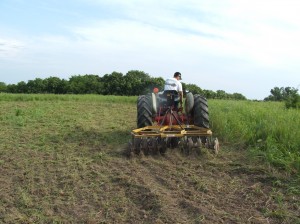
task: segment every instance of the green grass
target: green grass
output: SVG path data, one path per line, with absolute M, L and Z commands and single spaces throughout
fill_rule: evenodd
M 283 103 L 267 102 L 235 101 L 211 100 L 209 103 L 210 115 L 212 128 L 216 135 L 222 140 L 223 144 L 227 144 L 234 145 L 238 148 L 245 148 L 250 149 L 254 154 L 263 158 L 268 162 L 276 167 L 284 169 L 292 173 L 299 173 L 300 169 L 300 114 L 299 110 L 285 109 Z
M 1 174 L 0 181 L 1 185 L 0 202 L 0 223 L 48 223 L 88 222 L 95 222 L 100 207 L 109 219 L 111 206 L 116 208 L 119 197 L 114 201 L 106 198 L 111 197 L 113 193 L 106 194 L 106 186 L 110 181 L 111 165 L 108 165 L 114 155 L 118 158 L 119 152 L 114 149 L 121 146 L 130 139 L 130 130 L 135 128 L 135 116 L 132 112 L 133 105 L 127 97 L 82 96 L 74 95 L 61 96 L 49 95 L 15 95 L 3 94 L 4 99 L 0 100 L 0 166 Z M 101 220 L 105 222 L 106 218 L 101 215 Z
M 129 159 L 122 154 L 130 137 L 130 130 L 136 129 L 136 97 L 123 97 L 88 95 L 46 95 L 0 94 L 0 189 L 0 223 L 198 223 L 202 221 L 209 223 L 245 223 L 250 220 L 268 220 L 273 223 L 299 223 L 299 182 L 297 178 L 276 174 L 263 164 L 252 163 L 240 148 L 251 149 L 268 159 L 270 136 L 278 141 L 273 143 L 276 147 L 283 144 L 279 141 L 288 138 L 291 145 L 296 144 L 289 135 L 274 135 L 277 126 L 271 124 L 269 116 L 273 116 L 273 120 L 280 124 L 282 117 L 281 113 L 286 112 L 283 117 L 286 123 L 294 116 L 294 123 L 298 122 L 297 112 L 283 110 L 281 104 L 225 101 L 209 101 L 212 128 L 216 136 L 220 138 L 223 149 L 218 156 L 208 152 L 197 156 L 184 156 L 180 152 L 169 150 L 165 156 L 150 156 Z M 297 136 L 298 130 L 291 121 L 290 127 Z M 294 157 L 297 148 L 287 148 Z M 291 165 L 291 173 L 298 171 Z M 255 127 L 261 127 L 256 129 L 257 133 L 251 130 Z
M 292 173 L 299 173 L 300 169 L 300 114 L 299 110 L 285 109 L 284 104 L 275 102 L 253 102 L 249 101 L 209 100 L 209 104 L 211 128 L 215 134 L 222 142 L 222 144 L 228 144 L 233 145 L 237 148 L 245 148 L 250 149 L 253 154 L 262 158 L 269 163 L 279 168 L 284 169 Z M 44 101 L 65 102 L 88 102 L 95 103 L 99 102 L 104 103 L 121 103 L 136 104 L 136 97 L 116 96 L 88 95 L 65 95 L 43 94 L 10 94 L 0 93 L 0 102 L 35 102 Z M 25 125 L 30 119 L 34 120 L 43 115 L 43 111 L 39 109 L 25 113 L 25 109 L 20 107 L 15 106 L 13 116 L 10 117 L 12 123 L 20 127 Z M 112 128 L 118 128 L 113 124 L 111 124 Z M 2 115 L 0 121 L 5 119 Z M 31 118 L 25 115 L 31 114 Z
M 97 101 L 104 102 L 119 103 L 117 102 L 128 103 L 135 103 L 137 99 L 136 98 L 135 96 L 121 96 L 99 95 L 89 94 L 81 95 L 67 94 L 63 95 L 51 94 L 12 94 L 0 93 L 0 101 L 85 101 L 92 102 Z
M 268 102 L 235 101 L 223 100 L 210 100 L 209 104 L 211 128 L 215 134 L 222 142 L 222 144 L 229 144 L 239 148 L 245 148 L 250 149 L 253 154 L 262 158 L 269 163 L 279 168 L 284 169 L 292 173 L 299 173 L 300 169 L 300 114 L 299 110 L 285 109 L 283 103 Z M 66 102 L 107 103 L 107 105 L 115 103 L 121 103 L 136 104 L 136 97 L 116 96 L 88 95 L 65 95 L 43 94 L 8 94 L 2 93 L 0 96 L 0 102 L 30 102 L 38 104 L 41 101 L 52 101 L 62 105 Z M 38 107 L 34 110 L 28 111 L 24 108 L 15 106 L 11 115 L 0 116 L 0 121 L 4 121 L 8 119 L 15 125 L 21 127 L 32 120 L 34 121 L 43 115 L 43 109 Z M 110 124 L 112 129 L 119 129 L 113 122 Z M 70 115 L 66 115 L 66 119 L 70 119 Z M 87 113 L 81 116 L 89 116 Z M 63 114 L 60 119 L 64 118 Z

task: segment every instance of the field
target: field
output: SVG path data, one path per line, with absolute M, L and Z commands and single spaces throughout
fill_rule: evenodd
M 201 155 L 183 155 L 177 149 L 168 150 L 166 155 L 136 156 L 130 159 L 124 154 L 130 135 L 130 130 L 136 128 L 136 97 L 121 97 L 86 95 L 22 95 L 0 94 L 0 174 L 0 223 L 300 223 L 300 190 L 299 185 L 300 157 L 299 153 L 300 119 L 299 111 L 287 110 L 278 103 L 223 101 L 213 100 L 209 101 L 212 129 L 219 138 L 222 147 L 220 153 L 216 155 L 206 150 L 202 150 Z

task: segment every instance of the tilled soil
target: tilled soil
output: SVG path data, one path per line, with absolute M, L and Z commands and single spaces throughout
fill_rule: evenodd
M 231 151 L 221 152 L 218 156 L 204 150 L 202 155 L 193 154 L 186 156 L 173 149 L 164 156 L 152 157 L 139 156 L 127 161 L 126 166 L 121 169 L 111 169 L 115 172 L 116 183 L 130 200 L 134 202 L 133 210 L 140 211 L 132 217 L 134 222 L 159 223 L 290 223 L 299 222 L 299 197 L 285 195 L 287 189 L 281 188 L 285 180 L 261 166 L 248 164 L 245 152 Z M 281 187 L 276 186 L 276 182 L 281 183 Z
M 84 152 L 80 151 L 68 150 L 58 153 L 25 150 L 19 151 L 11 151 L 9 155 L 3 155 L 2 160 L 10 163 L 2 163 L 0 168 L 1 174 L 0 178 L 1 188 L 0 222 L 5 223 L 153 223 L 300 223 L 300 212 L 299 196 L 291 191 L 290 178 L 257 164 L 249 164 L 245 151 L 229 150 L 223 150 L 217 155 L 205 150 L 200 154 L 184 155 L 175 149 L 170 150 L 164 155 L 152 155 L 146 156 L 140 155 L 129 158 L 125 156 L 123 147 L 114 150 L 108 146 L 89 150 Z
M 121 145 L 130 138 L 128 131 L 135 127 L 136 114 L 132 113 L 133 105 L 126 105 L 68 101 L 66 102 L 6 102 L 1 104 L 2 108 L 0 138 L 0 223 L 173 223 L 300 223 L 300 211 L 299 180 L 283 171 L 277 171 L 260 161 L 255 162 L 247 155 L 247 151 L 234 149 L 230 145 L 226 147 L 221 143 L 221 149 L 218 155 L 204 149 L 199 154 L 193 153 L 186 155 L 175 149 L 167 150 L 166 155 L 138 155 L 128 158 L 124 153 L 127 146 Z

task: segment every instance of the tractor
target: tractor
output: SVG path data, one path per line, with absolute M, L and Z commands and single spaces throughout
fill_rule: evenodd
M 208 106 L 206 98 L 198 94 L 194 95 L 190 92 L 185 93 L 185 99 L 182 105 L 179 106 L 179 96 L 177 92 L 173 90 L 167 90 L 169 91 L 155 92 L 145 95 L 138 96 L 137 103 L 137 129 L 131 131 L 131 135 L 132 139 L 129 143 L 129 148 L 132 153 L 139 154 L 142 152 L 145 154 L 160 152 L 159 153 L 164 154 L 168 148 L 179 148 L 184 152 L 188 154 L 194 149 L 200 149 L 204 147 L 209 149 L 213 149 L 216 154 L 219 150 L 219 143 L 217 138 L 212 139 L 212 132 L 209 128 L 209 117 Z

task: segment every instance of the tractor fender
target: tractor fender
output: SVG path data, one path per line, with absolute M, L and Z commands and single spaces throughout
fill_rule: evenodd
M 185 110 L 186 114 L 190 114 L 190 113 L 192 110 L 194 106 L 194 97 L 192 93 L 190 92 L 186 94 L 185 106 Z

